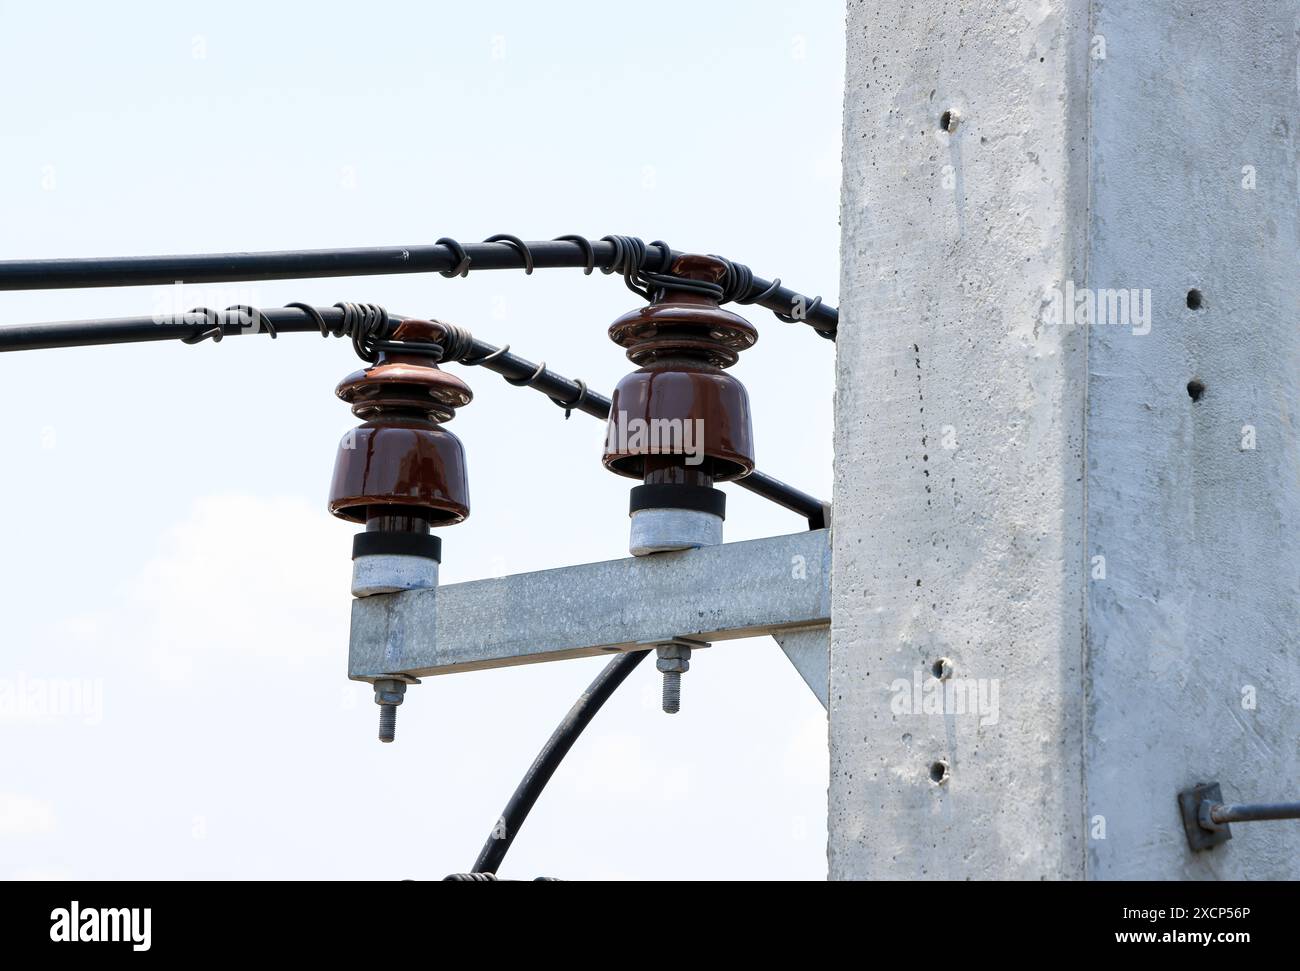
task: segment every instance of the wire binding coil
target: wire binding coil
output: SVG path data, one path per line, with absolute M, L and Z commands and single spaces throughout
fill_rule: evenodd
M 501 357 L 509 352 L 510 344 L 505 345 L 490 353 L 477 359 L 471 359 L 467 356 L 459 358 L 458 362 L 468 366 L 479 366 L 484 365 L 491 361 Z
M 722 284 L 685 279 L 670 273 L 672 248 L 663 240 L 656 240 L 648 244 L 636 236 L 606 235 L 599 241 L 613 244 L 614 253 L 609 265 L 600 267 L 602 274 L 621 274 L 628 289 L 647 301 L 652 301 L 669 289 L 706 294 L 724 304 L 730 302 L 746 305 L 761 303 L 772 298 L 781 288 L 780 277 L 761 290 L 754 289 L 754 274 L 748 266 L 711 253 L 726 265 L 726 273 Z M 821 295 L 810 299 L 797 294 L 789 312 L 774 310 L 774 316 L 785 322 L 806 322 L 822 303 Z M 451 237 L 440 237 L 436 243 L 450 247 L 457 265 L 440 273 L 445 277 L 467 276 L 472 262 L 462 245 Z M 483 241 L 507 243 L 523 258 L 525 274 L 533 274 L 535 261 L 529 245 L 519 237 L 509 234 L 496 234 Z M 579 234 L 566 234 L 553 239 L 576 243 L 584 253 L 583 275 L 590 275 L 596 267 L 595 250 L 591 240 Z M 646 265 L 651 247 L 661 247 L 661 265 L 655 269 Z M 814 330 L 824 338 L 835 340 L 835 330 L 814 326 Z
M 218 344 L 224 336 L 225 315 L 236 312 L 243 316 L 252 318 L 253 333 L 257 333 L 265 330 L 273 340 L 277 337 L 276 328 L 260 309 L 245 304 L 236 304 L 219 311 L 205 307 L 194 307 L 183 316 L 188 317 L 201 313 L 208 327 L 198 334 L 182 339 L 182 343 L 194 345 L 209 339 Z
M 468 276 L 472 261 L 461 244 L 457 241 L 449 237 L 441 237 L 436 241 L 436 245 L 445 245 L 450 248 L 457 263 L 454 268 L 440 272 L 442 276 L 449 278 L 462 277 Z
M 518 387 L 531 387 L 534 383 L 545 371 L 546 366 L 544 360 L 528 378 L 516 378 L 504 377 L 508 384 Z
M 595 257 L 594 248 L 591 242 L 586 238 L 577 234 L 569 234 L 555 237 L 555 241 L 566 241 L 575 242 L 583 249 L 586 263 L 583 269 L 584 275 L 591 275 L 595 266 Z
M 535 269 L 533 257 L 531 251 L 526 243 L 518 237 L 510 234 L 497 234 L 484 239 L 484 243 L 501 242 L 510 245 L 520 253 L 524 261 L 525 275 L 531 275 Z
M 577 394 L 567 401 L 548 395 L 548 399 L 554 404 L 564 410 L 566 420 L 570 418 L 573 410 L 580 408 L 586 402 L 589 392 L 586 382 L 581 379 L 572 379 L 579 389 Z M 487 354 L 477 358 L 471 357 L 468 347 L 462 355 L 448 355 L 447 359 L 454 360 L 466 366 L 483 366 L 508 354 L 511 345 L 506 344 Z M 546 365 L 544 361 L 529 375 L 522 378 L 512 378 L 502 374 L 503 380 L 515 387 L 533 387 L 546 370 Z M 472 335 L 465 329 L 471 348 L 473 341 Z
M 323 333 L 337 337 L 347 336 L 351 338 L 355 353 L 363 360 L 374 363 L 380 350 L 393 349 L 394 342 L 386 340 L 390 327 L 389 315 L 383 307 L 377 304 L 341 301 L 332 305 L 343 312 L 339 325 L 327 326 Z M 396 348 L 403 349 L 406 345 L 398 343 Z
M 578 385 L 579 391 L 577 395 L 568 401 L 561 400 L 555 397 L 548 396 L 550 401 L 557 406 L 565 410 L 565 420 L 569 419 L 573 410 L 581 407 L 588 395 L 588 389 L 584 380 L 580 379 L 574 379 L 574 383 Z

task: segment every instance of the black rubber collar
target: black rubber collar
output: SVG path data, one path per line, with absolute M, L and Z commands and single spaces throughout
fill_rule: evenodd
M 367 555 L 390 554 L 418 556 L 441 562 L 441 539 L 436 535 L 388 531 L 366 531 L 355 534 L 353 542 L 352 559 Z
M 630 513 L 645 509 L 658 508 L 684 509 L 711 513 L 725 520 L 726 494 L 720 490 L 703 486 L 660 484 L 635 486 L 630 493 Z

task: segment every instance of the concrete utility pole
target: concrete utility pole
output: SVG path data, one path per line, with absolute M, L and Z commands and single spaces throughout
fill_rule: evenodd
M 1199 783 L 1218 782 L 1229 803 L 1300 799 L 1300 292 L 1297 207 L 1297 4 L 1154 0 L 1073 0 L 967 5 L 849 0 L 844 148 L 842 305 L 839 330 L 830 681 L 830 875 L 834 878 L 1300 878 L 1300 822 L 1260 821 L 1238 826 L 1231 841 L 1196 853 L 1187 845 L 1177 795 Z

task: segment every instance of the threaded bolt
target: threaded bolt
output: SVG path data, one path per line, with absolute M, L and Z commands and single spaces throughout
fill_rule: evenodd
M 689 669 L 689 659 L 691 655 L 691 647 L 681 639 L 657 644 L 657 658 L 656 667 L 662 674 L 662 709 L 665 713 L 674 714 L 680 712 L 681 682 L 681 675 Z
M 402 681 L 393 678 L 379 679 L 374 682 L 375 700 L 380 710 L 378 737 L 381 742 L 390 743 L 394 741 L 396 724 L 397 706 L 403 702 L 407 684 Z
M 380 704 L 378 737 L 381 742 L 390 743 L 394 741 L 396 724 L 397 706 L 389 704 Z
M 680 708 L 681 680 L 681 673 L 674 671 L 663 672 L 662 687 L 662 709 L 665 713 L 674 714 L 679 712 Z

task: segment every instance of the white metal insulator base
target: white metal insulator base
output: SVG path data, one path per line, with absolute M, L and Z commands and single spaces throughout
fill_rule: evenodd
M 632 512 L 629 551 L 634 556 L 643 556 L 651 553 L 699 548 L 720 545 L 723 540 L 723 518 L 709 512 L 671 508 L 649 508 Z
M 428 557 L 400 554 L 373 554 L 357 557 L 353 562 L 352 595 L 359 598 L 375 595 L 410 590 L 435 588 L 438 584 L 439 562 Z

